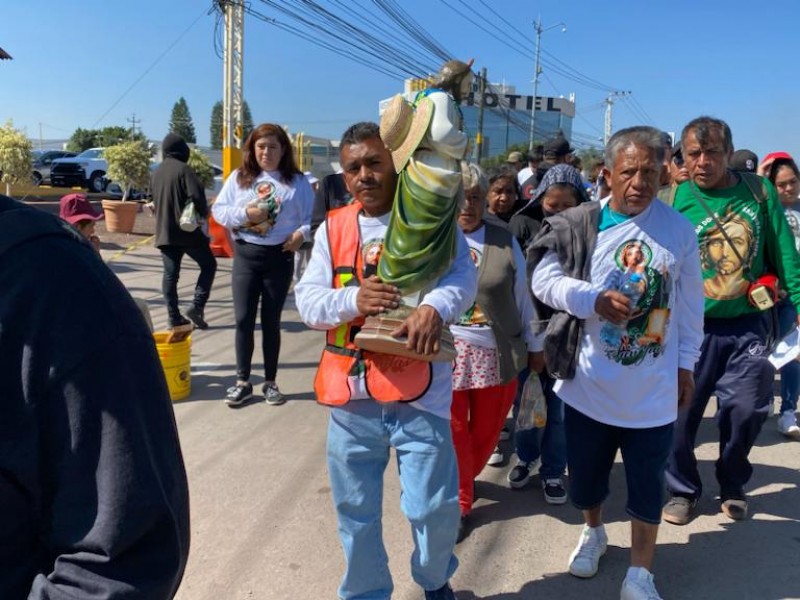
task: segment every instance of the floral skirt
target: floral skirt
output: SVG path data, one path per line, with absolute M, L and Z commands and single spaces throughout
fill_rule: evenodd
M 498 353 L 496 348 L 489 348 L 472 344 L 456 339 L 455 344 L 457 355 L 454 362 L 453 385 L 454 390 L 480 389 L 503 384 L 499 373 Z

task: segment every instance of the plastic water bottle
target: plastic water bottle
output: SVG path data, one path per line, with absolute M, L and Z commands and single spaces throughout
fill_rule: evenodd
M 516 425 L 516 430 L 519 431 L 535 428 L 541 428 L 546 425 L 547 413 L 547 408 L 546 401 L 540 379 L 538 374 L 531 371 L 524 384 L 520 401 L 520 408 L 517 416 Z
M 628 276 L 623 277 L 622 285 L 617 289 L 629 299 L 629 309 L 632 313 L 641 296 L 641 288 L 642 276 L 638 273 L 633 273 Z M 610 321 L 606 322 L 601 331 L 601 338 L 605 343 L 616 346 L 627 333 L 627 329 L 628 319 L 618 325 Z

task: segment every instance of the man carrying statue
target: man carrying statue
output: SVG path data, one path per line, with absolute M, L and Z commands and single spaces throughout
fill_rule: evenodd
M 397 190 L 386 237 L 377 267 L 377 274 L 381 282 L 398 286 L 403 298 L 398 309 L 368 319 L 355 341 L 363 349 L 431 360 L 451 361 L 455 356 L 452 338 L 447 328 L 431 353 L 422 356 L 396 337 L 405 333 L 402 324 L 430 287 L 449 266 L 455 255 L 456 211 L 463 198 L 462 167 L 469 143 L 468 135 L 464 131 L 460 102 L 469 91 L 473 78 L 470 70 L 472 63 L 451 60 L 444 64 L 431 87 L 418 93 L 412 106 L 399 94 L 395 96 L 381 118 L 380 136 L 391 151 L 398 178 Z
M 295 291 L 298 310 L 306 325 L 326 331 L 326 341 L 315 382 L 317 401 L 331 407 L 327 446 L 328 469 L 347 568 L 337 594 L 344 600 L 367 598 L 390 599 L 393 586 L 382 538 L 383 475 L 393 446 L 396 450 L 401 488 L 401 508 L 411 524 L 415 549 L 411 557 L 412 577 L 424 591 L 426 600 L 455 600 L 449 582 L 458 564 L 453 552 L 459 521 L 457 464 L 450 430 L 451 366 L 447 361 L 430 361 L 438 353 L 443 325 L 455 321 L 474 301 L 477 275 L 465 240 L 454 219 L 462 190 L 459 165 L 468 143 L 460 128 L 459 111 L 447 91 L 459 101 L 462 83 L 471 77 L 468 64 L 450 61 L 441 72 L 458 75 L 439 81 L 440 89 L 422 95 L 411 112 L 403 107 L 405 123 L 389 142 L 393 150 L 387 148 L 375 123 L 357 123 L 346 130 L 340 143 L 340 159 L 347 188 L 354 198 L 353 204 L 331 211 L 317 232 L 310 262 Z M 367 318 L 391 314 L 403 303 L 405 315 L 390 333 L 400 340 L 401 355 L 370 351 L 358 346 L 355 338 Z M 384 132 L 391 138 L 392 131 L 384 120 Z

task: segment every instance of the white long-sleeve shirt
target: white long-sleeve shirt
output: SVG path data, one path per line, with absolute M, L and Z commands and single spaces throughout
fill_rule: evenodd
M 283 183 L 279 172 L 262 172 L 248 189 L 241 188 L 236 180 L 238 169 L 232 172 L 225 182 L 212 207 L 212 213 L 216 222 L 233 231 L 233 237 L 250 243 L 269 246 L 282 244 L 296 231 L 300 231 L 305 241 L 311 240 L 310 224 L 314 201 L 314 194 L 306 177 L 302 174 L 297 174 L 289 185 Z M 263 236 L 248 230 L 236 230 L 248 221 L 246 209 L 259 196 L 258 189 L 264 182 L 274 186 L 276 200 L 280 208 L 273 227 Z
M 581 281 L 564 275 L 554 251 L 548 252 L 534 271 L 532 282 L 533 293 L 544 303 L 585 320 L 574 379 L 557 381 L 554 390 L 569 405 L 595 420 L 612 425 L 633 428 L 655 427 L 672 422 L 677 418 L 677 368 L 692 370 L 699 356 L 703 337 L 703 284 L 696 236 L 690 222 L 671 208 L 655 200 L 642 213 L 599 233 L 591 259 L 591 282 Z M 643 309 L 628 322 L 627 333 L 619 344 L 609 344 L 600 339 L 604 322 L 594 309 L 598 293 L 615 286 L 623 273 L 639 273 L 644 279 L 644 290 L 638 305 Z
M 311 258 L 302 278 L 295 287 L 295 299 L 300 316 L 309 327 L 321 330 L 329 330 L 354 319 L 360 315 L 357 305 L 358 287 L 333 288 L 332 262 L 327 234 L 327 223 L 323 223 L 316 232 Z M 433 307 L 441 317 L 445 324 L 453 323 L 474 301 L 477 288 L 477 272 L 470 257 L 468 246 L 461 231 L 456 230 L 457 243 L 456 256 L 449 270 L 441 276 L 435 288 L 426 294 L 419 304 Z M 452 364 L 447 362 L 434 362 L 432 381 L 427 393 L 410 405 L 445 419 L 450 419 L 450 405 L 452 398 Z M 363 252 L 371 249 L 384 239 L 390 214 L 375 218 L 359 215 L 358 221 Z

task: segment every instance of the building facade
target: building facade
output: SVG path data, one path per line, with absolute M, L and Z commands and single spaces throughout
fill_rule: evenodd
M 531 113 L 534 103 L 533 96 L 517 94 L 514 86 L 494 83 L 488 85 L 483 95 L 483 140 L 481 158 L 488 158 L 507 153 L 507 147 L 518 144 L 528 145 L 530 138 Z M 534 139 L 535 143 L 541 143 L 553 137 L 560 131 L 566 139 L 571 141 L 575 114 L 574 96 L 569 98 L 557 97 L 537 96 L 535 107 L 535 128 Z M 466 130 L 472 140 L 472 147 L 476 148 L 475 140 L 477 136 L 480 106 L 480 94 L 475 83 L 473 89 L 461 105 Z M 419 91 L 426 89 L 431 84 L 425 79 L 409 79 L 405 81 L 404 96 L 408 101 L 413 101 Z M 386 98 L 379 103 L 379 112 L 381 115 L 392 98 Z M 473 160 L 479 158 L 473 153 Z

